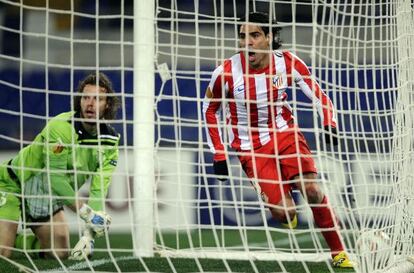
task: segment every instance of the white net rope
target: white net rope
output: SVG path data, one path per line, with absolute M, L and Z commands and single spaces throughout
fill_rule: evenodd
M 305 60 L 317 80 L 332 100 L 338 111 L 339 129 L 342 139 L 341 145 L 336 149 L 331 149 L 318 139 L 321 132 L 316 112 L 309 101 L 303 100 L 300 90 L 293 87 L 289 98 L 302 129 L 311 143 L 320 174 L 319 180 L 342 224 L 341 233 L 348 251 L 360 267 L 361 272 L 381 272 L 395 265 L 390 259 L 401 260 L 412 254 L 412 230 L 405 232 L 412 221 L 411 213 L 401 210 L 400 203 L 407 203 L 407 210 L 412 209 L 409 199 L 412 177 L 402 170 L 412 162 L 412 135 L 396 132 L 396 123 L 403 122 L 398 128 L 412 132 L 409 106 L 412 102 L 411 91 L 402 89 L 401 85 L 409 87 L 409 80 L 400 76 L 399 70 L 409 71 L 409 61 L 403 56 L 409 52 L 400 47 L 409 45 L 410 38 L 402 39 L 404 28 L 413 12 L 408 2 L 398 4 L 378 1 L 359 3 L 348 1 L 333 3 L 322 1 L 288 3 L 281 1 L 252 1 L 240 8 L 239 4 L 215 1 L 213 11 L 205 8 L 210 5 L 195 2 L 185 6 L 179 2 L 159 3 L 157 22 L 157 66 L 161 77 L 170 74 L 161 85 L 157 102 L 158 150 L 178 150 L 190 153 L 198 160 L 197 168 L 196 201 L 198 225 L 179 223 L 177 236 L 188 236 L 189 244 L 170 249 L 163 244 L 157 246 L 164 255 L 188 257 L 213 257 L 226 259 L 273 260 L 288 261 L 292 259 L 306 261 L 329 260 L 329 252 L 313 223 L 313 219 L 301 197 L 297 198 L 297 208 L 302 224 L 298 230 L 284 230 L 272 221 L 270 215 L 244 175 L 236 156 L 231 157 L 231 176 L 226 184 L 213 179 L 212 162 L 202 130 L 201 104 L 213 69 L 239 50 L 238 43 L 237 20 L 250 11 L 276 12 L 271 19 L 277 19 L 282 29 L 283 50 L 290 50 Z M 355 241 L 374 231 L 390 236 L 393 243 L 387 242 L 378 251 L 358 245 Z M 403 150 L 406 156 L 395 156 L 395 145 L 406 145 Z M 171 107 L 174 116 L 164 115 L 165 107 Z M 403 252 L 397 251 L 395 244 L 405 244 Z M 212 242 L 203 240 L 205 232 L 212 237 Z M 395 237 L 398 232 L 405 234 L 404 239 Z M 398 110 L 400 99 L 406 108 Z M 228 239 L 231 235 L 237 237 L 237 243 Z M 184 208 L 189 205 L 187 200 L 180 205 Z M 395 176 L 405 181 L 396 183 Z M 178 155 L 175 162 L 183 161 Z M 197 133 L 197 138 L 187 137 Z M 400 59 L 407 61 L 401 66 Z M 401 169 L 396 175 L 396 166 Z M 401 196 L 400 190 L 407 192 Z M 178 174 L 185 178 L 185 173 Z
M 73 95 L 79 80 L 89 72 L 101 71 L 108 75 L 121 99 L 121 109 L 113 125 L 121 135 L 120 157 L 106 201 L 107 211 L 113 218 L 110 231 L 104 238 L 97 239 L 93 258 L 86 261 L 70 261 L 61 258 L 46 260 L 30 256 L 31 250 L 13 249 L 16 254 L 10 258 L 0 257 L 0 265 L 11 272 L 17 268 L 25 272 L 184 272 L 334 272 L 329 249 L 314 222 L 311 210 L 298 190 L 293 192 L 299 223 L 296 229 L 285 229 L 275 220 L 243 171 L 234 151 L 229 150 L 230 175 L 227 182 L 216 180 L 212 166 L 213 158 L 206 141 L 202 108 L 206 88 L 215 67 L 239 50 L 237 20 L 251 11 L 265 11 L 281 26 L 282 49 L 295 53 L 307 64 L 313 75 L 336 107 L 341 142 L 336 149 L 324 144 L 320 119 L 311 101 L 296 87 L 290 88 L 288 101 L 309 144 L 319 172 L 317 180 L 341 223 L 340 232 L 348 254 L 358 265 L 355 272 L 412 272 L 414 203 L 413 156 L 414 101 L 412 84 L 413 12 L 412 2 L 406 0 L 392 1 L 258 1 L 190 0 L 156 1 L 154 14 L 155 38 L 155 140 L 154 160 L 155 182 L 150 206 L 154 208 L 154 218 L 135 221 L 142 204 L 149 200 L 136 195 L 137 183 L 133 176 L 135 172 L 133 130 L 133 110 L 141 105 L 133 103 L 133 87 L 134 59 L 133 52 L 134 42 L 148 45 L 152 43 L 134 35 L 133 20 L 148 20 L 133 15 L 133 1 L 88 1 L 74 0 L 61 4 L 50 1 L 0 1 L 0 95 L 0 162 L 7 162 L 20 149 L 29 144 L 49 119 L 62 112 L 71 110 Z M 72 249 L 82 231 L 82 226 L 77 215 L 65 210 L 70 229 Z M 141 243 L 152 237 L 142 230 L 154 230 L 154 243 L 149 246 L 155 257 L 134 256 Z M 228 136 L 222 131 L 225 144 L 229 146 Z M 80 196 L 87 196 L 88 188 L 81 190 Z

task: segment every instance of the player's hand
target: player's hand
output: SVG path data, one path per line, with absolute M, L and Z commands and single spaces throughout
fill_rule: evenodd
M 217 179 L 221 181 L 226 181 L 228 178 L 228 168 L 226 159 L 221 161 L 215 161 L 213 162 L 214 172 L 218 177 Z
M 92 257 L 94 249 L 94 242 L 93 233 L 87 228 L 84 232 L 82 237 L 80 238 L 78 242 L 72 250 L 69 259 L 74 260 L 83 260 L 87 258 L 89 259 Z
M 108 229 L 112 219 L 111 216 L 106 213 L 102 211 L 95 211 L 91 208 L 85 204 L 79 209 L 80 218 L 84 220 L 88 228 L 90 228 L 93 232 L 95 237 L 100 237 L 104 235 L 106 229 L 107 230 Z
M 326 144 L 330 144 L 334 146 L 337 146 L 338 144 L 338 135 L 337 128 L 326 125 L 324 128 L 324 132 L 325 142 Z

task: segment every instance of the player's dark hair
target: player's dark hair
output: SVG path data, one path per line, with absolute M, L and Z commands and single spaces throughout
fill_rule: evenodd
M 282 28 L 278 26 L 276 21 L 274 20 L 269 20 L 269 14 L 262 12 L 250 12 L 248 15 L 243 17 L 239 19 L 238 29 L 238 33 L 240 33 L 240 29 L 241 27 L 244 23 L 257 23 L 259 27 L 263 30 L 264 34 L 267 35 L 269 34 L 269 31 L 271 31 L 273 38 L 272 45 L 272 49 L 276 50 L 282 46 L 282 42 L 280 38 L 280 32 Z
M 112 84 L 108 77 L 103 73 L 92 73 L 87 76 L 81 81 L 80 81 L 77 89 L 77 93 L 79 94 L 83 93 L 84 87 L 89 84 L 90 85 L 98 85 L 106 90 L 106 94 L 115 94 L 113 89 Z M 103 113 L 103 118 L 107 120 L 111 120 L 115 118 L 117 112 L 120 105 L 119 97 L 112 95 L 106 96 L 107 106 L 108 106 L 105 110 L 104 115 Z M 74 95 L 74 110 L 79 113 L 81 112 L 80 100 L 82 96 L 80 95 Z

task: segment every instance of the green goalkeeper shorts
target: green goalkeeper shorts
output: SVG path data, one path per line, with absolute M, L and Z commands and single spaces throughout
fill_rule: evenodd
M 48 221 L 50 216 L 63 209 L 63 201 L 57 200 L 56 196 L 51 194 L 49 190 L 47 174 L 43 173 L 39 173 L 38 175 L 34 176 L 25 182 L 24 193 L 24 201 L 25 214 L 27 218 L 24 220 L 27 222 L 41 222 Z
M 7 167 L 7 161 L 0 166 L 0 220 L 5 220 L 14 221 L 18 223 L 21 213 L 21 203 L 20 199 L 18 195 L 20 192 L 20 187 L 10 178 L 9 173 Z
M 56 200 L 49 192 L 46 175 L 40 173 L 26 181 L 24 185 L 24 198 L 21 198 L 20 194 L 20 187 L 12 180 L 8 174 L 7 167 L 0 166 L 0 220 L 20 221 L 19 220 L 21 216 L 24 223 L 36 222 L 41 222 L 48 221 L 50 216 L 63 209 L 63 203 Z M 22 201 L 24 205 L 24 209 L 22 212 Z
M 12 221 L 18 223 L 21 213 L 21 205 L 20 198 L 17 197 L 15 193 L 5 192 L 0 189 L 0 220 L 7 220 Z

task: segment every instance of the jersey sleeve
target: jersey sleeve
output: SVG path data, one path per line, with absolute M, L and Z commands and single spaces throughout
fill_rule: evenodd
M 335 109 L 331 100 L 321 88 L 318 83 L 318 82 L 313 79 L 311 74 L 308 68 L 304 62 L 298 57 L 290 52 L 287 51 L 283 52 L 288 72 L 290 70 L 288 77 L 291 77 L 293 81 L 297 84 L 307 97 L 314 102 L 319 114 L 322 119 L 323 126 L 328 126 L 336 127 L 337 125 Z
M 106 145 L 98 147 L 98 149 L 102 150 L 101 157 L 97 160 L 100 162 L 96 173 L 92 178 L 89 195 L 88 205 L 95 210 L 103 210 L 104 206 L 104 200 L 107 195 L 109 187 L 111 183 L 113 173 L 117 165 L 119 154 L 118 146 L 119 140 L 119 134 L 116 140 L 112 141 L 112 145 Z
M 222 111 L 222 102 L 226 96 L 227 88 L 223 71 L 223 65 L 219 65 L 214 71 L 211 79 L 206 91 L 205 97 L 203 103 L 203 114 L 205 123 L 205 127 L 207 142 L 211 151 L 214 155 L 214 161 L 219 161 L 226 159 L 224 146 L 222 140 L 222 133 L 219 127 Z
M 70 183 L 71 181 L 67 168 L 68 164 L 68 160 L 72 160 L 71 155 L 72 146 L 76 143 L 76 135 L 72 125 L 65 120 L 56 120 L 56 119 L 49 122 L 42 132 L 44 139 L 44 165 L 49 175 L 49 179 L 52 190 L 65 204 L 70 205 L 75 203 L 76 194 Z

